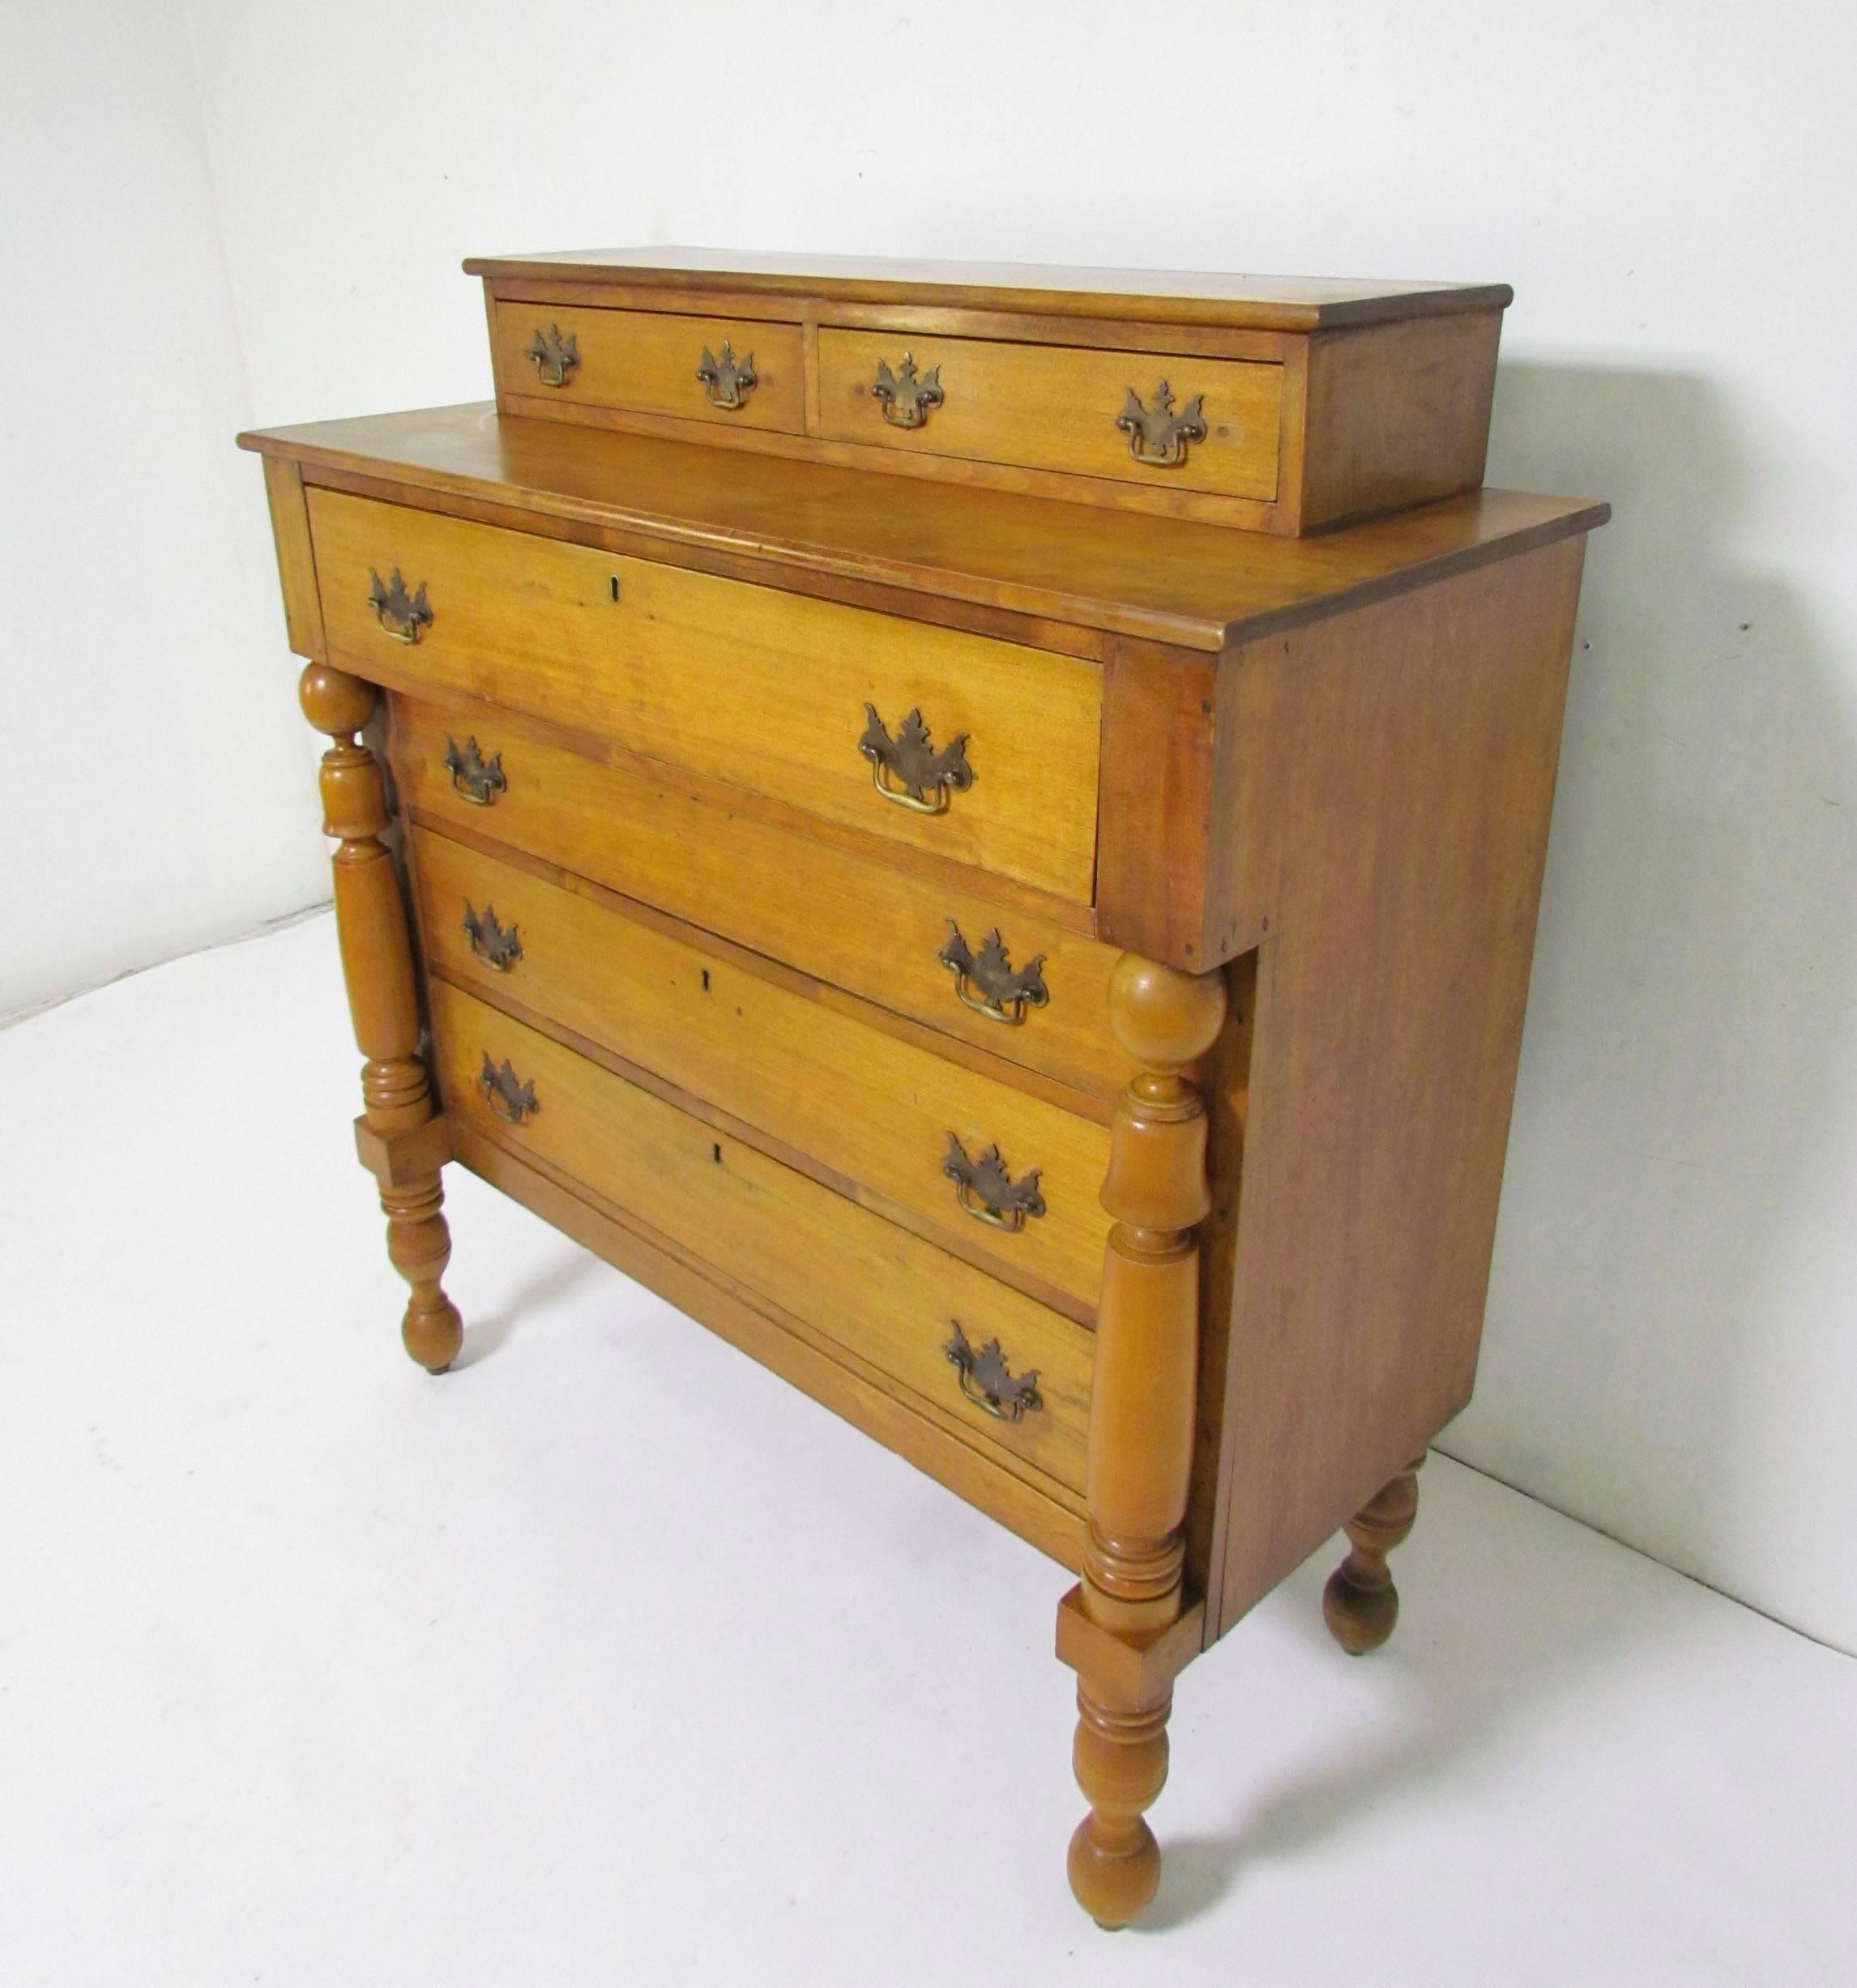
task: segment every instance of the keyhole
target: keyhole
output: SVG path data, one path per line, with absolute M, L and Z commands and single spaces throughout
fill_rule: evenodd
M 709 992 L 711 988 L 711 976 L 709 969 L 703 969 L 701 976 L 702 990 L 706 992 Z
M 621 583 L 619 576 L 616 574 L 609 576 L 609 591 L 611 601 L 616 604 L 619 602 L 621 596 Z
M 722 1162 L 722 1150 L 719 1143 L 712 1145 L 712 1157 L 714 1163 L 719 1165 Z

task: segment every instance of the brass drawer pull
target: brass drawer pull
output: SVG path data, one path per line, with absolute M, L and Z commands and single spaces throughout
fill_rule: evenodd
M 443 765 L 450 776 L 455 791 L 471 805 L 493 806 L 497 796 L 507 791 L 507 780 L 502 766 L 500 750 L 486 761 L 482 756 L 474 736 L 468 736 L 462 752 L 449 734 Z
M 969 1009 L 992 1020 L 1010 1026 L 1022 1024 L 1028 1008 L 1046 1006 L 1050 996 L 1041 976 L 1044 955 L 1035 956 L 1024 967 L 1014 971 L 999 930 L 992 930 L 977 955 L 969 949 L 955 921 L 949 920 L 950 938 L 937 957 L 953 974 L 957 996 Z
M 868 723 L 857 749 L 870 762 L 876 790 L 887 800 L 923 814 L 939 814 L 946 809 L 950 791 L 965 791 L 972 786 L 974 776 L 964 754 L 969 734 L 958 734 L 950 745 L 937 753 L 933 749 L 930 735 L 918 709 L 907 714 L 893 741 L 873 706 L 867 702 L 864 707 Z
M 958 1321 L 951 1320 L 952 1336 L 944 1349 L 946 1359 L 958 1369 L 962 1392 L 976 1406 L 999 1419 L 1017 1423 L 1027 1414 L 1042 1412 L 1044 1405 L 1036 1387 L 1039 1370 L 1034 1369 L 1016 1377 L 1012 1375 L 997 1337 L 976 1350 L 970 1345 Z
M 1040 1170 L 1033 1168 L 1015 1184 L 1009 1178 L 997 1145 L 988 1145 L 975 1160 L 970 1158 L 957 1135 L 950 1132 L 948 1151 L 942 1162 L 942 1172 L 954 1183 L 956 1201 L 963 1211 L 977 1219 L 1013 1234 L 1022 1230 L 1028 1218 L 1043 1218 L 1048 1209 L 1039 1188 Z
M 1168 382 L 1163 378 L 1155 389 L 1154 409 L 1147 409 L 1133 387 L 1128 387 L 1123 409 L 1115 424 L 1127 433 L 1130 454 L 1135 461 L 1147 466 L 1172 467 L 1185 463 L 1188 443 L 1205 442 L 1208 432 L 1202 412 L 1203 395 L 1197 395 L 1176 414 Z
M 729 341 L 724 341 L 719 361 L 705 346 L 695 377 L 703 383 L 708 403 L 717 408 L 732 411 L 740 409 L 758 383 L 752 352 L 737 365 Z
M 515 924 L 512 924 L 506 930 L 501 926 L 490 903 L 480 915 L 466 899 L 462 928 L 474 954 L 493 971 L 506 974 L 524 957 Z
M 524 355 L 533 361 L 540 382 L 552 388 L 561 388 L 566 385 L 568 377 L 580 364 L 576 334 L 562 335 L 557 324 L 551 324 L 545 333 L 539 326 Z
M 888 424 L 913 430 L 924 425 L 930 411 L 944 404 L 945 394 L 939 381 L 939 365 L 933 366 L 918 379 L 913 354 L 906 352 L 894 375 L 886 361 L 879 359 L 871 394 L 879 400 L 882 417 Z
M 492 1111 L 510 1124 L 519 1126 L 540 1110 L 532 1080 L 519 1081 L 508 1059 L 504 1060 L 499 1069 L 486 1051 L 478 1081 Z
M 391 638 L 409 646 L 418 642 L 422 629 L 433 625 L 433 616 L 427 599 L 426 584 L 422 581 L 415 594 L 408 595 L 400 570 L 394 568 L 390 582 L 383 582 L 377 570 L 370 568 L 370 589 L 367 598 L 382 629 Z

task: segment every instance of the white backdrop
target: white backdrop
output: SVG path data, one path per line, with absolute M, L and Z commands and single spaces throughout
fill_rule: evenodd
M 301 902 L 314 814 L 275 607 L 250 580 L 263 510 L 257 470 L 228 451 L 245 398 L 266 424 L 485 395 L 484 317 L 463 254 L 638 241 L 1513 281 L 1491 465 L 1492 480 L 1612 498 L 1618 515 L 1592 549 L 1479 1392 L 1447 1449 L 1824 1639 L 1857 1649 L 1857 1583 L 1846 1536 L 1857 1491 L 1857 487 L 1853 481 L 1854 28 L 1848 8 L 1574 0 L 1549 11 L 1432 0 L 1398 6 L 942 3 L 914 14 L 860 5 L 664 6 L 161 0 L 92 7 L 11 0 L 6 32 L 45 72 L 19 87 L 36 210 L 10 216 L 11 380 L 47 382 L 22 415 L 32 484 L 0 511 L 15 582 L 55 577 L 54 610 L 6 591 L 14 753 L 33 712 L 26 865 L 6 865 L 28 999 Z M 103 547 L 78 538 L 79 497 L 102 470 L 126 480 Z M 80 392 L 34 346 L 77 316 L 93 338 Z M 77 581 L 102 591 L 74 617 Z

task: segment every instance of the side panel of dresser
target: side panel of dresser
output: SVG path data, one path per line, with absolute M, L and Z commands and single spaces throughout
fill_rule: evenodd
M 1202 1435 L 1189 1535 L 1189 1574 L 1207 1595 L 1207 1640 L 1223 1632 L 1407 1465 L 1470 1398 L 1478 1350 L 1530 973 L 1585 540 L 1578 535 L 1372 606 L 1235 650 L 1219 663 L 1211 888 L 1223 929 L 1256 950 L 1254 1040 L 1243 1096 L 1215 1099 L 1214 1152 L 1245 1146 L 1241 1197 L 1215 1207 L 1200 1387 Z

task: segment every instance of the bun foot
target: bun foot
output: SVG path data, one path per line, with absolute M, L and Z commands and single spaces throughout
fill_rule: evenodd
M 1159 1885 L 1161 1859 L 1158 1843 L 1145 1819 L 1138 1817 L 1125 1833 L 1126 1842 L 1105 1841 L 1108 1833 L 1100 1818 L 1092 1815 L 1079 1824 L 1069 1842 L 1066 1870 L 1074 1896 L 1099 1926 L 1107 1930 L 1120 1930 L 1140 1914 L 1153 1900 Z
M 438 1306 L 422 1310 L 409 1305 L 403 1320 L 402 1335 L 406 1350 L 413 1360 L 435 1376 L 448 1370 L 461 1349 L 463 1332 L 461 1316 L 450 1300 L 441 1293 Z
M 1345 1527 L 1351 1550 L 1325 1585 L 1322 1603 L 1325 1620 L 1335 1640 L 1348 1654 L 1360 1656 L 1377 1649 L 1388 1640 L 1397 1622 L 1400 1602 L 1387 1564 L 1390 1553 L 1409 1535 L 1415 1519 L 1418 1498 L 1416 1473 L 1424 1460 L 1423 1454 L 1388 1483 Z
M 1337 1643 L 1350 1655 L 1362 1655 L 1380 1647 L 1389 1640 L 1398 1617 L 1398 1597 L 1390 1574 L 1384 1574 L 1378 1587 L 1355 1585 L 1342 1567 L 1337 1568 L 1324 1587 L 1322 1606 L 1325 1621 Z

